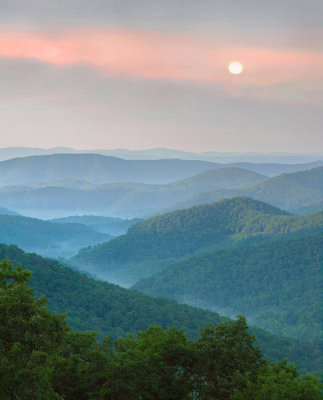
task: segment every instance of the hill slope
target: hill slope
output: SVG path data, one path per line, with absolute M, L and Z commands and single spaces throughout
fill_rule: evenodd
M 101 336 L 108 335 L 114 339 L 129 332 L 134 333 L 147 328 L 151 324 L 157 324 L 164 328 L 175 326 L 182 329 L 191 337 L 197 337 L 199 333 L 199 328 L 204 327 L 211 323 L 216 324 L 224 319 L 215 313 L 186 306 L 169 300 L 151 297 L 135 291 L 124 289 L 114 285 L 93 280 L 84 275 L 63 266 L 53 260 L 45 259 L 34 254 L 26 254 L 15 246 L 0 245 L 0 259 L 6 257 L 11 260 L 15 265 L 20 264 L 33 272 L 31 284 L 37 296 L 47 295 L 49 309 L 57 314 L 67 311 L 69 324 L 75 329 L 97 331 Z M 295 340 L 274 336 L 258 328 L 250 329 L 256 336 L 262 350 L 268 359 L 276 361 L 286 357 L 300 366 L 309 370 L 320 370 L 320 349 L 308 343 L 301 344 Z
M 293 211 L 293 210 L 304 206 L 310 204 L 323 200 L 323 167 L 319 167 L 317 168 L 306 171 L 297 172 L 292 174 L 283 174 L 266 181 L 255 186 L 247 191 L 248 195 L 254 198 L 264 201 L 265 198 L 268 203 Z
M 210 191 L 214 189 L 232 189 L 241 188 L 244 186 L 255 184 L 268 179 L 267 176 L 240 168 L 232 167 L 225 168 L 218 168 L 207 171 L 168 185 L 171 188 L 175 188 L 178 190 L 185 190 L 189 193 L 194 193 Z
M 141 278 L 152 274 L 163 268 L 170 262 L 198 252 L 219 248 L 224 248 L 239 243 L 252 243 L 304 232 L 314 231 L 321 228 L 323 224 L 323 213 L 313 216 L 292 216 L 281 210 L 259 201 L 240 197 L 241 198 L 226 199 L 214 204 L 198 206 L 150 218 L 130 228 L 127 234 L 114 239 L 109 242 L 87 249 L 83 249 L 69 261 L 74 265 L 98 275 L 103 278 L 126 286 L 133 284 Z
M 275 333 L 300 338 L 304 336 L 312 339 L 320 337 L 322 324 L 322 297 L 323 233 L 312 235 L 291 240 L 285 240 L 248 247 L 240 247 L 189 258 L 183 261 L 173 264 L 154 276 L 145 279 L 136 284 L 135 288 L 149 294 L 175 299 L 180 302 L 199 306 L 220 312 L 226 315 L 245 315 L 256 325 Z
M 69 257 L 76 253 L 81 247 L 95 244 L 109 240 L 113 236 L 103 233 L 97 232 L 89 227 L 79 224 L 61 224 L 30 218 L 20 216 L 4 215 L 0 215 L 0 243 L 11 244 L 17 244 L 25 250 L 30 251 L 37 252 L 43 255 L 50 256 L 54 256 Z
M 310 170 L 285 174 L 280 175 L 266 180 L 250 187 L 244 188 L 237 188 L 234 190 L 216 190 L 197 194 L 186 200 L 172 205 L 169 209 L 171 210 L 189 207 L 194 205 L 203 204 L 218 200 L 224 197 L 232 197 L 241 195 L 265 202 L 288 211 L 294 212 L 312 205 L 313 204 L 318 204 L 323 201 L 323 167 L 319 167 Z M 312 209 L 319 210 L 320 208 Z

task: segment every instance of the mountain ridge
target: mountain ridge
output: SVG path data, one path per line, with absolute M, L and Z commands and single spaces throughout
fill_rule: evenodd
M 201 251 L 205 252 L 217 248 L 224 248 L 239 243 L 252 243 L 269 240 L 273 237 L 282 237 L 320 229 L 323 224 L 323 212 L 304 217 L 292 215 L 275 207 L 259 201 L 243 197 L 225 199 L 218 202 L 176 211 L 147 219 L 131 227 L 126 234 L 114 239 L 109 242 L 86 249 L 81 249 L 79 253 L 68 261 L 75 265 L 80 265 L 89 271 L 97 274 L 103 278 L 126 286 L 131 285 L 143 277 L 148 276 L 162 269 L 169 263 L 173 261 Z
M 306 337 L 314 340 L 320 336 L 322 323 L 321 306 L 323 249 L 323 228 L 321 232 L 293 239 L 274 241 L 251 246 L 235 247 L 227 249 L 190 257 L 170 265 L 158 273 L 139 281 L 133 288 L 155 296 L 161 296 L 176 300 L 180 302 L 219 312 L 230 316 L 239 314 L 244 315 L 256 325 L 275 333 L 299 338 Z

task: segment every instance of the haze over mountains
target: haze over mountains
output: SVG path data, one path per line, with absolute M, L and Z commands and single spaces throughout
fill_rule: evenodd
M 70 154 L 70 149 L 53 149 L 65 154 L 31 155 L 34 150 L 41 154 L 43 149 L 14 149 L 28 156 L 0 162 L 0 244 L 0 254 L 22 263 L 35 272 L 32 283 L 37 295 L 46 294 L 51 309 L 56 312 L 69 311 L 69 321 L 75 329 L 85 330 L 92 329 L 116 338 L 129 331 L 134 333 L 152 323 L 159 323 L 165 328 L 173 324 L 184 329 L 190 336 L 195 336 L 199 326 L 222 320 L 217 311 L 230 318 L 243 313 L 251 322 L 269 332 L 253 328 L 268 357 L 275 360 L 286 355 L 308 369 L 319 369 L 320 349 L 319 338 L 322 319 L 320 314 L 322 281 L 320 276 L 322 267 L 323 197 L 323 162 L 318 159 L 305 163 L 267 163 L 237 162 L 216 163 L 205 160 L 219 155 L 203 155 L 204 160 L 196 160 L 191 153 L 189 160 L 166 158 L 178 152 L 159 149 L 147 152 L 145 160 L 128 160 L 100 154 Z M 60 259 L 66 266 L 26 253 L 10 244 L 16 244 L 24 250 Z M 71 269 L 81 271 L 108 282 L 96 281 Z M 178 304 L 173 300 L 204 308 L 204 310 Z M 140 291 L 153 296 L 163 296 L 170 300 L 150 297 Z M 135 158 L 141 153 L 133 152 L 127 156 Z M 165 159 L 150 159 L 164 154 Z M 131 286 L 137 290 L 124 289 Z M 8 149 L 3 154 L 11 155 Z
M 245 196 L 264 201 L 291 212 L 303 214 L 321 210 L 321 203 L 323 196 L 323 167 L 319 167 L 302 172 L 283 174 L 276 177 L 270 178 L 255 172 L 235 167 L 214 168 L 190 177 L 163 185 L 136 183 L 96 184 L 85 181 L 70 179 L 45 183 L 36 182 L 28 186 L 24 185 L 13 185 L 0 187 L 0 204 L 4 207 L 17 211 L 22 214 L 38 218 L 54 218 L 85 214 L 111 216 L 122 218 L 145 217 L 195 205 L 208 203 L 235 196 Z
M 129 182 L 152 184 L 165 184 L 197 174 L 214 168 L 235 167 L 242 168 L 268 176 L 274 176 L 286 172 L 292 172 L 309 169 L 323 165 L 323 161 L 299 164 L 262 164 L 242 163 L 222 164 L 196 160 L 163 159 L 159 160 L 126 160 L 114 157 L 91 154 L 55 154 L 44 156 L 35 156 L 20 158 L 16 158 L 0 162 L 0 185 L 23 185 L 45 183 L 68 180 L 78 180 L 85 181 L 95 184 L 101 184 Z
M 263 201 L 294 213 L 304 214 L 321 210 L 323 194 L 323 167 L 318 167 L 306 171 L 302 171 L 288 174 L 282 174 L 276 177 L 264 181 L 258 184 L 231 191 L 229 190 L 225 191 L 217 190 L 201 193 L 194 196 L 186 201 L 172 205 L 171 209 L 186 208 L 194 205 L 203 204 L 219 200 L 226 197 L 242 196 L 246 196 Z
M 49 222 L 37 219 L 14 215 L 0 215 L 0 243 L 11 244 L 16 244 L 26 251 L 31 251 L 45 256 L 58 257 L 70 257 L 76 253 L 79 249 L 85 246 L 101 243 L 111 239 L 111 235 L 99 232 L 88 226 L 77 223 L 61 223 Z
M 97 275 L 106 280 L 126 286 L 136 283 L 140 278 L 151 275 L 164 268 L 170 262 L 195 253 L 228 247 L 234 245 L 255 243 L 296 235 L 322 230 L 323 224 L 323 212 L 306 216 L 294 216 L 260 201 L 242 197 L 223 200 L 219 202 L 176 211 L 159 216 L 153 217 L 135 225 L 128 230 L 127 234 L 95 247 L 81 250 L 78 255 L 69 260 L 72 264 Z
M 57 147 L 45 149 L 43 148 L 21 147 L 9 147 L 7 148 L 0 148 L 0 161 L 6 160 L 19 157 L 25 157 L 39 155 L 63 154 L 67 153 L 71 154 L 75 153 L 82 154 L 90 153 L 116 157 L 131 160 L 145 160 L 168 159 L 197 160 L 224 163 L 244 162 L 261 163 L 279 163 L 288 164 L 307 163 L 323 159 L 323 152 L 313 153 L 289 153 L 285 152 L 257 153 L 227 153 L 212 151 L 200 153 L 196 153 L 180 150 L 165 148 L 155 148 L 143 150 L 113 149 L 78 150 L 68 147 Z

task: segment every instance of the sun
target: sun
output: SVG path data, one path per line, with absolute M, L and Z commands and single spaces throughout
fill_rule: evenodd
M 234 75 L 240 75 L 243 71 L 244 67 L 242 63 L 238 61 L 234 61 L 229 63 L 228 68 L 229 72 Z

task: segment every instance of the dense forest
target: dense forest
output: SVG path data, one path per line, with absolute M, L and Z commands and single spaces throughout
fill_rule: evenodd
M 142 280 L 133 287 L 148 294 L 175 299 L 183 303 L 200 306 L 223 313 L 225 315 L 245 315 L 256 325 L 275 333 L 301 338 L 306 337 L 315 341 L 320 337 L 322 324 L 322 296 L 323 234 L 317 233 L 312 235 L 290 240 L 284 240 L 251 246 L 237 247 L 198 256 L 191 257 L 170 266 L 157 274 Z
M 249 244 L 318 231 L 322 229 L 323 223 L 323 212 L 306 216 L 295 216 L 262 202 L 242 197 L 230 199 L 225 199 L 215 203 L 198 206 L 150 218 L 130 228 L 126 234 L 110 241 L 93 247 L 83 249 L 74 257 L 69 262 L 112 282 L 119 283 L 125 286 L 136 283 L 140 278 L 151 275 L 164 268 L 170 262 L 200 252 L 227 247 L 239 244 Z
M 277 364 L 266 361 L 254 343 L 254 337 L 249 333 L 245 319 L 241 317 L 234 321 L 223 322 L 215 326 L 209 324 L 195 341 L 189 340 L 181 330 L 170 328 L 166 331 L 155 325 L 145 330 L 114 341 L 107 337 L 98 343 L 94 332 L 85 333 L 73 332 L 66 324 L 63 316 L 53 314 L 47 310 L 45 298 L 35 299 L 31 289 L 26 286 L 31 273 L 21 268 L 15 269 L 7 259 L 0 263 L 0 398 L 4 400 L 24 399 L 115 400 L 152 400 L 213 400 L 317 400 L 321 399 L 319 381 L 309 375 L 300 376 L 296 367 L 283 361 Z
M 46 259 L 34 254 L 28 254 L 14 246 L 0 245 L 0 259 L 5 258 L 12 260 L 15 266 L 22 265 L 33 272 L 30 284 L 37 298 L 46 294 L 49 309 L 53 312 L 58 313 L 67 312 L 67 322 L 75 329 L 83 331 L 95 330 L 101 338 L 108 334 L 113 340 L 130 332 L 134 334 L 141 330 L 145 329 L 151 324 L 158 325 L 165 329 L 174 326 L 184 331 L 191 338 L 197 338 L 199 334 L 199 328 L 229 320 L 213 312 L 179 304 L 174 301 L 161 298 L 154 298 L 136 291 L 124 289 L 110 283 L 96 281 L 83 274 L 65 267 L 54 260 Z M 268 360 L 276 362 L 286 357 L 304 369 L 315 372 L 321 368 L 321 349 L 319 343 L 311 343 L 305 340 L 299 341 L 294 339 L 276 336 L 253 326 L 250 331 L 256 336 L 257 342 Z

